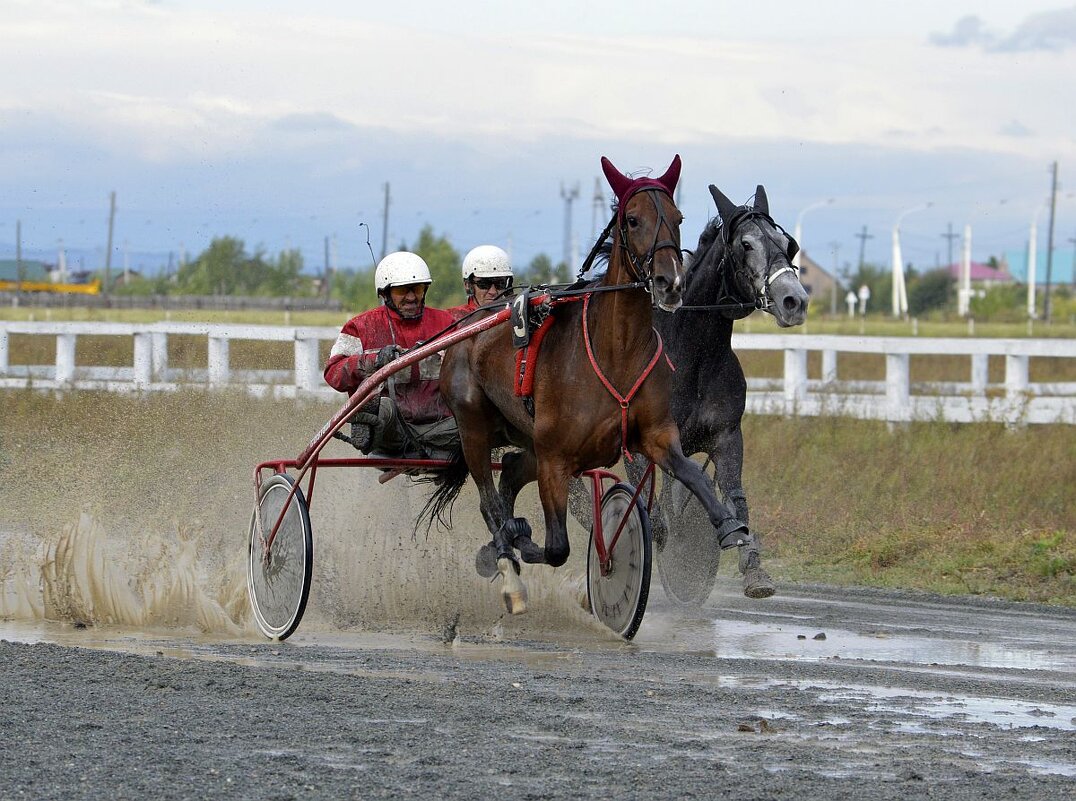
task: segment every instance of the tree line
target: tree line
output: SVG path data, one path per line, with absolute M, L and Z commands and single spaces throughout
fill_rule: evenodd
M 209 246 L 191 261 L 180 266 L 176 273 L 151 277 L 134 277 L 126 283 L 112 285 L 112 294 L 143 295 L 238 295 L 260 297 L 315 297 L 321 294 L 340 301 L 345 308 L 356 311 L 374 307 L 378 302 L 373 283 L 373 268 L 332 272 L 325 287 L 325 275 L 304 273 L 304 260 L 298 249 L 283 250 L 273 257 L 260 247 L 249 253 L 242 239 L 226 236 L 213 239 Z M 418 253 L 429 266 L 433 282 L 426 299 L 430 305 L 444 308 L 465 302 L 460 270 L 463 255 L 444 234 L 438 234 L 427 224 L 413 243 L 401 242 L 397 249 Z M 956 285 L 946 268 L 921 272 L 909 266 L 906 276 L 909 312 L 913 316 L 939 315 L 956 309 Z M 1016 284 L 995 286 L 971 300 L 971 314 L 979 319 L 1022 320 L 1026 313 L 1026 287 Z M 844 291 L 866 285 L 872 294 L 868 313 L 887 315 L 892 284 L 890 268 L 867 263 L 841 277 Z M 541 252 L 524 267 L 516 267 L 517 283 L 564 283 L 574 279 L 576 269 Z M 1057 300 L 1068 300 L 1072 294 L 1068 286 L 1055 287 Z

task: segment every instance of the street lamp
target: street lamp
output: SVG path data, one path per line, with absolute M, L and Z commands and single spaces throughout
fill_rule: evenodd
M 833 197 L 828 199 L 810 204 L 799 212 L 797 217 L 794 229 L 794 238 L 797 243 L 802 243 L 802 219 L 807 212 L 817 208 L 832 204 L 836 201 Z M 793 266 L 799 269 L 801 260 L 802 248 L 802 244 L 792 260 Z
M 923 204 L 907 209 L 899 214 L 894 224 L 892 231 L 892 317 L 900 317 L 908 311 L 907 294 L 904 279 L 904 273 L 900 241 L 900 224 L 904 217 L 915 212 L 925 210 L 933 205 L 932 200 Z

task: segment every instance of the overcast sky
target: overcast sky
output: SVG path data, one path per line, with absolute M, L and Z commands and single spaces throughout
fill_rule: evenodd
M 618 2 L 268 2 L 0 0 L 0 176 L 0 258 L 14 253 L 14 220 L 21 219 L 24 249 L 105 248 L 109 190 L 118 192 L 116 247 L 139 252 L 199 252 L 214 235 L 232 234 L 273 251 L 299 246 L 311 266 L 321 268 L 324 236 L 336 234 L 341 265 L 368 264 L 361 221 L 371 225 L 375 252 L 381 250 L 383 183 L 391 181 L 390 250 L 430 222 L 462 251 L 489 241 L 510 248 L 518 264 L 543 251 L 559 260 L 565 250 L 562 187 L 581 186 L 572 221 L 581 252 L 590 245 L 599 157 L 607 154 L 624 172 L 663 171 L 675 152 L 683 156 L 684 241 L 693 243 L 713 208 L 706 187 L 711 182 L 741 202 L 765 183 L 775 218 L 790 230 L 806 206 L 833 197 L 834 203 L 803 214 L 803 247 L 825 266 L 858 261 L 861 228 L 865 225 L 867 259 L 888 265 L 891 227 L 900 212 L 929 201 L 932 207 L 904 218 L 904 257 L 926 268 L 947 260 L 946 226 L 972 224 L 974 258 L 1023 251 L 1030 221 L 1049 193 L 1049 163 L 1060 161 L 1059 246 L 1076 233 L 1076 114 L 1076 5 L 1036 0 L 869 3 L 862 0 Z M 1041 213 L 1039 240 L 1044 250 L 1046 213 Z

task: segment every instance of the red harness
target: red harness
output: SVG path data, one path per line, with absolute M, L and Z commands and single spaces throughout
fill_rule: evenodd
M 654 329 L 658 341 L 656 350 L 652 358 L 626 395 L 621 395 L 605 375 L 598 364 L 591 345 L 588 322 L 589 301 L 592 295 L 588 294 L 582 297 L 583 303 L 582 325 L 584 342 L 589 360 L 596 375 L 620 407 L 622 418 L 622 452 L 629 461 L 634 460 L 627 448 L 628 424 L 628 411 L 630 403 L 663 355 L 663 343 L 659 333 Z M 532 336 L 527 346 L 518 350 L 516 354 L 516 378 L 514 388 L 515 395 L 521 397 L 529 397 L 533 395 L 536 365 L 542 341 L 555 320 L 551 316 L 546 318 Z M 559 302 L 571 302 L 579 299 L 579 297 L 559 299 Z M 676 370 L 666 354 L 665 359 L 671 370 Z
M 584 342 L 591 365 L 600 381 L 620 406 L 622 418 L 622 451 L 626 459 L 631 462 L 633 458 L 627 448 L 628 428 L 628 411 L 631 400 L 636 394 L 652 371 L 663 354 L 663 342 L 657 330 L 653 329 L 657 339 L 657 346 L 653 357 L 625 396 L 621 395 L 604 374 L 597 362 L 592 349 L 588 325 L 588 310 L 590 295 L 584 297 L 582 320 Z M 676 369 L 666 355 L 666 361 L 672 371 Z

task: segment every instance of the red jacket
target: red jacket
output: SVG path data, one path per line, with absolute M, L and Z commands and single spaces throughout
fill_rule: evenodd
M 404 319 L 396 312 L 383 305 L 354 317 L 345 324 L 332 348 L 324 373 L 325 381 L 336 390 L 352 394 L 364 379 L 375 371 L 374 362 L 378 352 L 384 346 L 395 345 L 405 350 L 431 338 L 453 323 L 455 319 L 445 310 L 426 307 L 420 318 Z M 448 417 L 450 413 L 439 392 L 440 353 L 394 375 L 396 400 L 402 416 L 411 423 L 428 423 Z
M 465 304 L 450 308 L 446 310 L 456 321 L 478 308 L 478 305 L 473 295 L 471 295 Z M 468 321 L 473 322 L 474 320 Z

